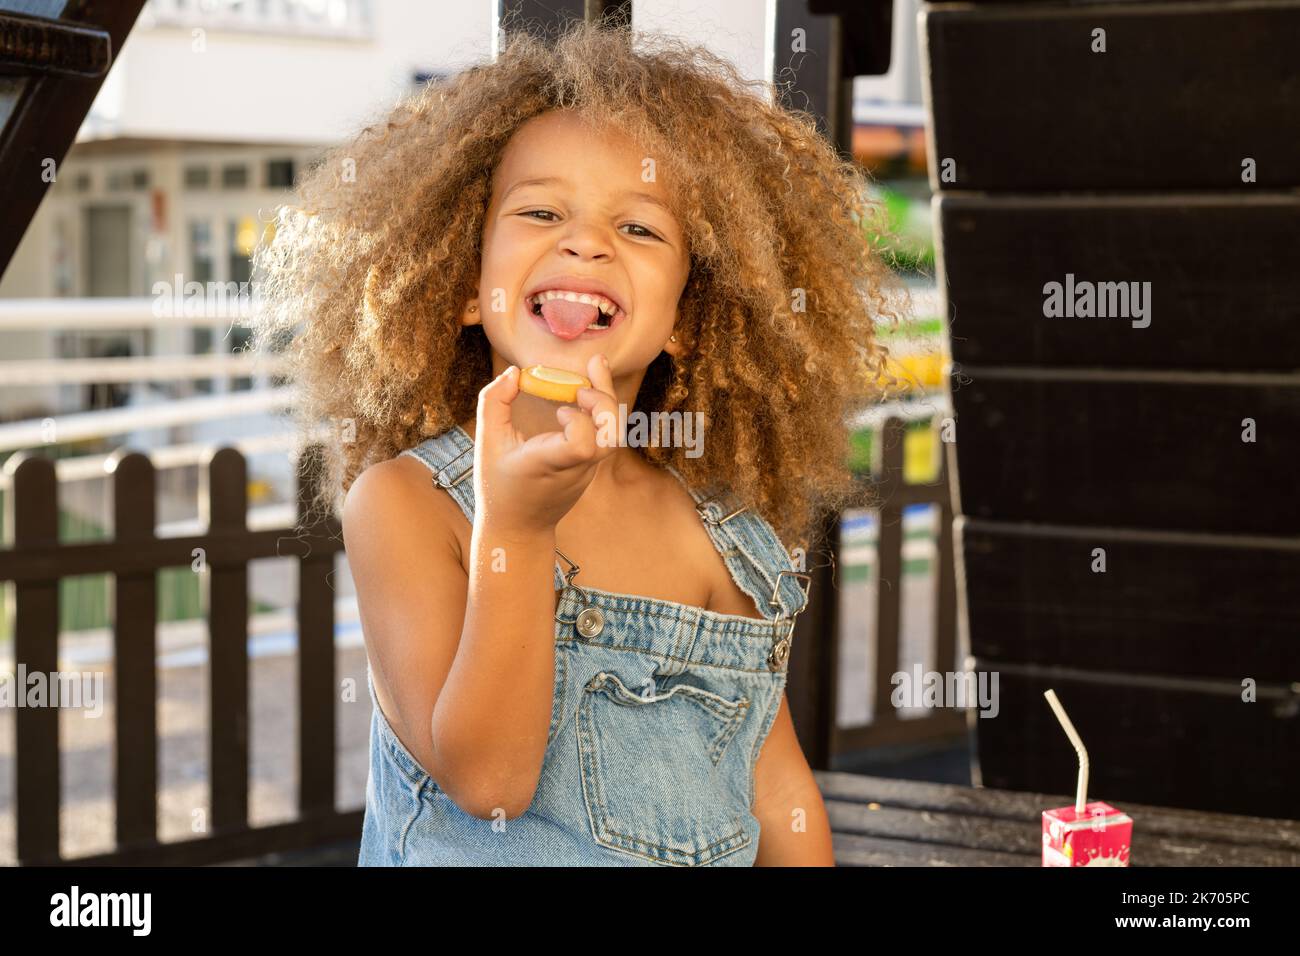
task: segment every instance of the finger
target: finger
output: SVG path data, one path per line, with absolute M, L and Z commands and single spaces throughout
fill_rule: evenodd
M 602 450 L 602 457 L 611 453 L 620 443 L 618 408 L 610 369 L 605 362 L 604 354 L 595 354 L 588 360 L 588 374 L 593 384 L 591 388 L 578 389 L 577 398 L 578 405 L 591 416 L 599 446 Z
M 557 409 L 556 416 L 562 427 L 560 431 L 546 432 L 529 439 L 524 448 L 535 448 L 545 465 L 556 470 L 564 470 L 593 460 L 596 452 L 594 430 L 589 417 L 576 407 L 566 405 Z
M 612 376 L 612 371 L 608 364 L 608 357 L 603 353 L 596 353 L 589 358 L 587 365 L 588 377 L 595 387 L 611 395 L 615 394 Z
M 573 463 L 583 460 L 590 460 L 598 456 L 597 428 L 591 417 L 582 406 L 580 397 L 576 405 L 565 406 L 568 410 L 563 419 L 565 439 L 574 457 Z
M 511 365 L 480 391 L 477 414 L 477 428 L 480 435 L 486 435 L 498 438 L 513 433 L 511 410 L 510 406 L 519 393 L 518 381 L 519 371 L 516 366 Z

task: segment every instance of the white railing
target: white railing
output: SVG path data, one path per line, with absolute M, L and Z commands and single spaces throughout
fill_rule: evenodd
M 182 328 L 252 327 L 255 319 L 254 299 L 210 295 L 191 302 L 182 301 L 179 311 L 171 300 L 159 297 L 31 298 L 0 299 L 0 331 L 45 330 L 49 331 L 64 330 L 89 331 Z
M 63 443 L 129 433 L 135 430 L 197 423 L 216 419 L 277 412 L 293 405 L 295 390 L 291 386 L 273 389 L 232 393 L 167 401 L 149 405 L 109 409 L 14 422 L 0 425 L 0 451 L 8 451 L 54 443 Z
M 286 371 L 283 355 L 224 350 L 209 354 L 163 354 L 97 358 L 9 358 L 11 336 L 34 332 L 99 335 L 151 331 L 162 343 L 172 337 L 174 349 L 183 348 L 189 338 L 174 333 L 205 327 L 218 344 L 235 326 L 251 328 L 255 320 L 248 301 L 210 295 L 179 308 L 168 298 L 0 299 L 0 409 L 9 389 L 131 383 L 135 402 L 125 407 L 67 413 L 55 412 L 45 416 L 0 424 L 0 452 L 47 444 L 124 435 L 140 429 L 192 424 L 243 415 L 261 415 L 280 411 L 292 402 L 293 389 L 270 387 L 271 377 Z M 217 394 L 151 401 L 147 382 L 209 380 L 222 387 L 238 376 L 254 379 L 255 388 L 244 392 L 217 387 Z M 23 343 L 31 342 L 31 335 L 22 335 Z M 56 352 L 52 342 L 43 351 Z
M 0 362 L 0 386 L 35 386 L 57 384 L 93 384 L 203 379 L 219 376 L 252 376 L 260 374 L 275 374 L 284 370 L 283 358 L 239 353 L 184 356 L 165 355 L 115 358 L 17 360 Z

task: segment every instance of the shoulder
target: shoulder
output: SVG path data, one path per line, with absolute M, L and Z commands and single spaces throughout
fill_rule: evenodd
M 378 535 L 388 536 L 403 529 L 407 533 L 448 543 L 459 556 L 460 550 L 459 538 L 454 531 L 456 520 L 465 521 L 457 505 L 447 493 L 433 482 L 430 468 L 413 456 L 399 455 L 388 460 L 369 466 L 353 482 L 345 496 L 342 519 L 346 546 L 360 541 L 363 547 Z
M 369 516 L 404 504 L 408 505 L 422 498 L 432 498 L 430 470 L 420 462 L 410 456 L 400 455 L 388 460 L 371 465 L 359 474 L 347 491 L 344 503 L 345 514 L 350 511 L 355 514 L 364 513 Z

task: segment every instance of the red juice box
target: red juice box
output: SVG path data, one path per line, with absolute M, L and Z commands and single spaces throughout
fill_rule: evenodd
M 1128 866 L 1133 820 L 1127 815 L 1101 800 L 1087 803 L 1081 815 L 1074 805 L 1042 811 L 1042 867 L 1094 866 Z
M 1052 689 L 1048 689 L 1044 695 L 1075 750 L 1078 758 L 1078 777 L 1075 805 L 1047 810 L 1042 812 L 1042 867 L 1095 866 L 1128 866 L 1133 822 L 1130 817 L 1105 802 L 1095 801 L 1090 803 L 1086 801 L 1090 763 L 1088 755 L 1081 738 Z

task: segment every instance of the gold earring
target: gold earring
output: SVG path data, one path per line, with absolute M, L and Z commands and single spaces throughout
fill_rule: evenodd
M 470 305 L 468 311 L 472 313 L 477 311 L 478 308 L 476 304 L 474 305 Z
M 673 342 L 677 342 L 675 334 L 671 334 L 673 335 L 670 335 L 670 341 Z

